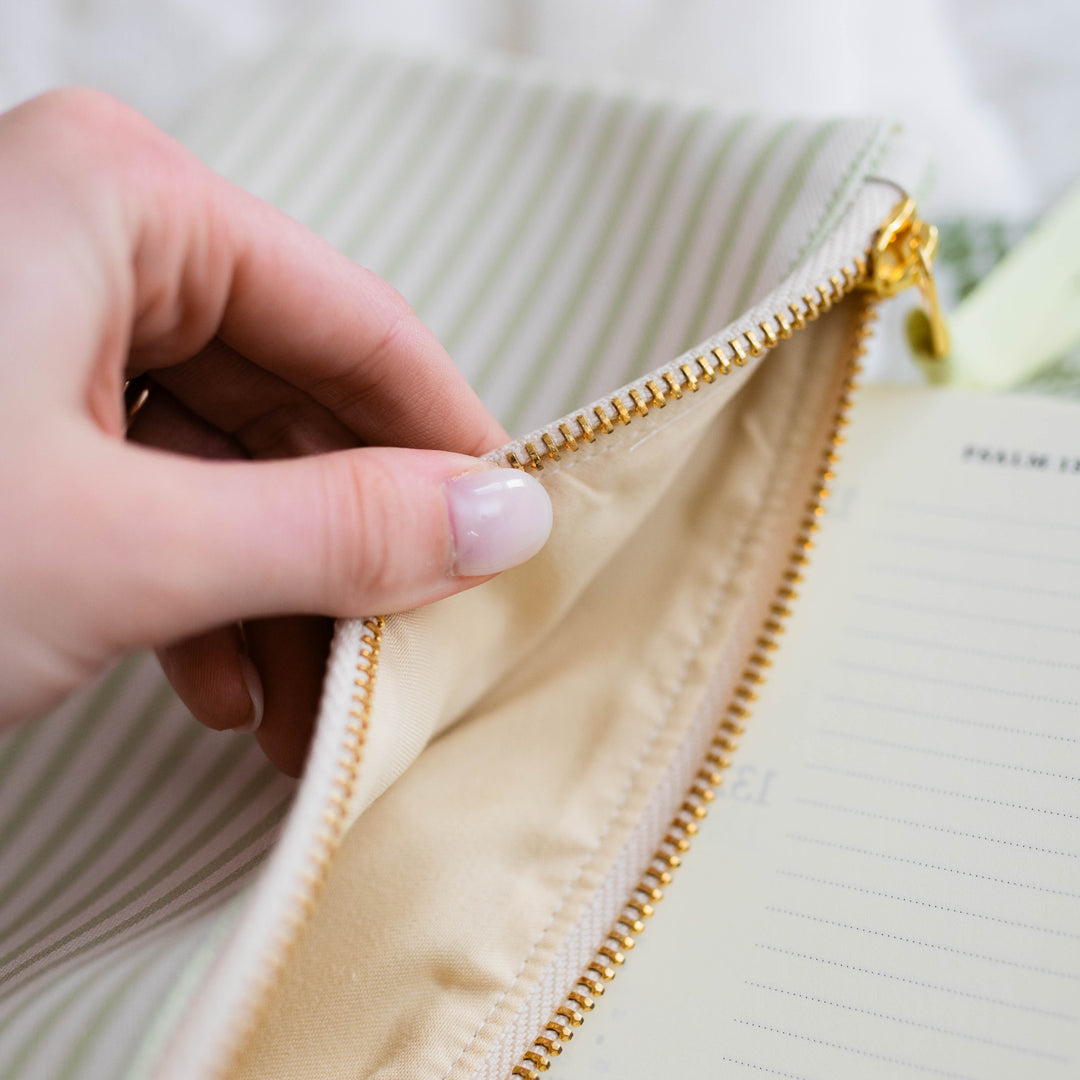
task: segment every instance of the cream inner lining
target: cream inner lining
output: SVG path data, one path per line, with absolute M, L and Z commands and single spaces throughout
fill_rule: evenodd
M 763 597 L 771 593 L 778 563 L 788 550 L 832 410 L 847 324 L 838 311 L 771 352 L 734 398 L 710 386 L 544 471 L 557 516 L 552 539 L 538 558 L 482 588 L 387 622 L 372 712 L 368 802 L 403 772 L 352 824 L 314 914 L 235 1074 L 244 1078 L 449 1078 L 491 1072 L 491 1053 L 617 860 L 649 799 L 663 781 L 728 652 L 756 634 Z M 525 1018 L 537 1032 L 550 1013 Z

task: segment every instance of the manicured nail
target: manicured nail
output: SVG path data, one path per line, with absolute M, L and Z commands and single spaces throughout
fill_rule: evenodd
M 461 475 L 446 483 L 445 490 L 454 541 L 454 574 L 463 577 L 489 575 L 520 564 L 539 551 L 549 536 L 552 525 L 552 506 L 548 495 L 537 479 L 519 470 L 499 468 Z
M 263 720 L 264 704 L 264 694 L 262 682 L 254 662 L 248 656 L 241 654 L 239 658 L 241 673 L 253 705 L 253 719 L 247 723 L 231 729 L 237 733 L 252 733 L 258 730 Z

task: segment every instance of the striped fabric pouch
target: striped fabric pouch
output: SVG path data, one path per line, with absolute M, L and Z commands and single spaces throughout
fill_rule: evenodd
M 552 493 L 557 527 L 541 556 L 479 589 L 417 612 L 338 625 L 314 745 L 299 785 L 274 774 L 249 737 L 208 733 L 186 716 L 149 657 L 132 658 L 50 716 L 0 741 L 0 1078 L 471 1077 L 533 1076 L 549 1063 L 641 931 L 734 749 L 755 680 L 781 627 L 786 593 L 821 502 L 872 305 L 866 284 L 889 272 L 912 279 L 905 252 L 923 235 L 915 218 L 896 211 L 905 169 L 890 126 L 873 121 L 791 122 L 728 116 L 713 103 L 562 81 L 501 59 L 450 61 L 330 46 L 294 47 L 240 78 L 184 124 L 179 137 L 224 175 L 281 207 L 402 290 L 509 431 L 530 433 L 492 456 L 502 464 L 535 471 Z

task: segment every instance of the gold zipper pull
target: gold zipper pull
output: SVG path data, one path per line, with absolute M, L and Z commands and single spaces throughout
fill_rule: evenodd
M 906 195 L 893 209 L 888 219 L 878 232 L 871 250 L 868 285 L 879 297 L 890 298 L 915 284 L 922 294 L 925 310 L 921 313 L 916 331 L 926 342 L 926 352 L 938 360 L 949 353 L 949 334 L 939 301 L 932 265 L 938 246 L 938 230 L 918 217 L 914 199 Z

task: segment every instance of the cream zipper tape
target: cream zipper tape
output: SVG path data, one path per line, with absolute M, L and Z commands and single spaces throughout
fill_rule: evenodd
M 720 711 L 711 742 L 660 843 L 644 868 L 622 911 L 564 999 L 510 1072 L 524 1080 L 539 1080 L 585 1020 L 633 948 L 687 852 L 720 787 L 751 716 L 759 685 L 765 682 L 799 587 L 826 506 L 853 397 L 879 299 L 872 290 L 864 290 L 852 301 L 860 306 L 855 314 L 850 350 L 825 443 L 820 449 L 814 482 L 791 550 L 766 615 L 727 706 Z
M 348 824 L 350 808 L 362 765 L 368 733 L 373 694 L 379 666 L 384 619 L 380 616 L 363 620 L 343 739 L 325 797 L 320 826 L 314 833 L 313 842 L 307 853 L 307 864 L 298 876 L 289 917 L 278 932 L 270 962 L 264 967 L 262 981 L 254 988 L 253 1001 L 257 1004 L 243 1015 L 241 1024 L 233 1029 L 231 1043 L 222 1058 L 228 1064 L 220 1074 L 227 1078 L 232 1065 L 248 1042 L 290 955 L 326 883 L 331 863 L 341 844 Z
M 734 370 L 759 357 L 815 320 L 868 280 L 867 261 L 860 257 L 816 288 L 757 326 L 677 366 L 645 379 L 641 385 L 631 385 L 623 396 L 616 395 L 558 424 L 556 433 L 544 431 L 537 441 L 527 440 L 518 448 L 505 452 L 506 463 L 518 470 L 543 470 L 545 462 L 555 462 L 621 427 L 629 426 L 634 416 L 645 417 L 653 410 L 662 409 L 707 385 L 731 375 Z
M 937 229 L 919 219 L 913 199 L 904 195 L 878 230 L 870 249 L 767 318 L 686 361 L 647 376 L 614 395 L 501 452 L 510 467 L 537 471 L 629 424 L 635 416 L 642 417 L 697 392 L 703 385 L 721 381 L 808 325 L 857 289 L 868 289 L 880 298 L 890 298 L 915 285 L 924 299 L 924 313 L 935 353 L 942 356 L 948 348 L 948 333 L 940 307 L 931 265 L 937 249 Z

